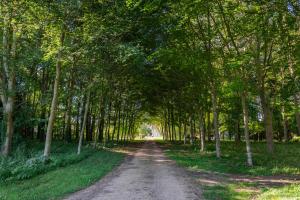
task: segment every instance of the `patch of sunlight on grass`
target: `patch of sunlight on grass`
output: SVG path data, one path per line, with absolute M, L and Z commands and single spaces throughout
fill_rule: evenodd
M 267 189 L 260 195 L 259 195 L 257 199 L 260 200 L 300 200 L 300 184 L 293 184 L 284 187 L 278 188 Z
M 300 147 L 300 143 L 291 143 L 285 144 L 279 143 L 275 143 L 275 151 L 273 155 L 271 155 L 266 152 L 265 143 L 252 143 L 254 167 L 247 167 L 246 163 L 245 148 L 244 143 L 236 144 L 233 142 L 222 142 L 222 157 L 219 159 L 215 157 L 214 144 L 212 143 L 207 144 L 206 152 L 200 152 L 198 145 L 189 145 L 167 144 L 165 148 L 171 151 L 166 151 L 168 156 L 175 160 L 180 164 L 186 167 L 198 166 L 198 168 L 203 170 L 220 172 L 225 173 L 230 173 L 254 175 L 279 175 L 283 174 L 288 175 L 300 175 L 300 158 L 298 155 L 298 150 Z
M 218 199 L 227 200 L 240 200 L 251 199 L 251 197 L 255 195 L 258 191 L 250 186 L 249 186 L 242 184 L 223 184 L 219 185 L 207 186 L 203 186 L 204 191 L 203 192 L 204 197 L 209 200 L 214 200 Z

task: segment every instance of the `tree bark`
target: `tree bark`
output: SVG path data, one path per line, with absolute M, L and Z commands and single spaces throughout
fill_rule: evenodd
M 70 75 L 71 77 L 69 81 L 69 90 L 70 94 L 67 97 L 67 101 L 66 105 L 67 109 L 66 110 L 65 127 L 65 139 L 67 142 L 71 142 L 72 138 L 71 121 L 72 104 L 72 100 L 73 96 L 72 97 L 73 85 L 73 74 L 71 70 Z
M 288 140 L 288 122 L 286 116 L 285 110 L 285 106 L 282 106 L 282 123 L 284 134 L 284 142 L 288 142 L 289 138 Z
M 200 135 L 201 145 L 200 150 L 202 153 L 205 149 L 205 137 L 204 124 L 204 120 L 202 112 L 200 115 L 200 119 L 199 123 L 200 127 Z
M 79 137 L 79 140 L 77 154 L 79 155 L 81 152 L 83 138 L 84 132 L 86 125 L 87 118 L 88 116 L 89 107 L 90 95 L 89 91 L 88 90 L 87 98 L 85 106 L 85 109 L 83 121 Z
M 269 153 L 273 153 L 273 125 L 272 112 L 267 98 L 263 89 L 262 88 L 261 95 L 261 102 L 263 111 L 264 119 L 265 129 L 266 133 L 267 149 Z
M 183 128 L 184 136 L 184 144 L 186 144 L 187 140 L 186 142 L 187 138 L 187 132 L 186 119 L 184 122 L 184 130 Z
M 110 131 L 111 117 L 111 112 L 112 102 L 110 102 L 109 105 L 108 112 L 108 116 L 106 124 L 105 137 L 105 141 L 110 141 Z
M 4 113 L 6 121 L 6 130 L 5 141 L 3 149 L 3 154 L 4 156 L 8 156 L 11 152 L 12 147 L 12 140 L 14 128 L 13 123 L 13 98 L 11 97 L 9 97 L 6 104 L 5 103 L 4 109 Z
M 180 143 L 182 140 L 182 123 L 180 119 L 178 127 L 179 139 Z
M 51 106 L 50 114 L 48 122 L 47 130 L 46 134 L 46 138 L 44 152 L 44 157 L 47 158 L 49 157 L 51 149 L 52 135 L 55 117 L 56 117 L 56 111 L 58 99 L 59 85 L 61 70 L 62 60 L 61 62 L 62 56 L 62 51 L 65 35 L 64 28 L 63 28 L 60 39 L 60 49 L 57 56 L 56 73 L 54 84 L 53 92 L 53 96 Z
M 246 145 L 247 163 L 249 166 L 253 166 L 252 157 L 251 147 L 250 143 L 249 132 L 249 114 L 247 100 L 247 95 L 245 90 L 242 94 L 242 102 L 243 114 L 244 128 L 244 132 Z
M 9 32 L 10 20 L 8 12 L 3 19 L 3 56 L 2 55 L 3 61 L 4 76 L 6 81 L 1 76 L 0 81 L 1 88 L 0 90 L 3 109 L 4 120 L 6 120 L 6 129 L 5 140 L 3 148 L 3 152 L 2 152 L 4 156 L 8 156 L 11 152 L 12 146 L 12 141 L 14 129 L 13 113 L 15 96 L 15 70 L 13 64 L 9 66 L 9 47 L 8 43 L 9 39 Z M 11 57 L 11 60 L 14 60 L 16 56 L 16 28 L 17 27 L 13 26 L 12 31 Z
M 211 129 L 211 126 L 210 113 L 211 115 L 210 111 L 208 112 L 207 113 L 207 138 L 208 142 L 211 142 L 211 131 L 212 133 Z
M 213 121 L 214 125 L 214 132 L 216 147 L 216 154 L 217 158 L 220 158 L 221 156 L 220 142 L 219 129 L 218 113 L 217 106 L 217 98 L 215 86 L 213 86 L 212 89 L 212 97 L 213 113 L 214 117 Z
M 299 95 L 294 95 L 295 109 L 296 109 L 295 113 L 297 128 L 298 131 L 297 132 L 298 136 L 300 136 L 300 113 L 299 108 L 300 110 L 299 105 Z
M 117 127 L 115 126 L 117 126 L 118 112 L 119 111 L 116 111 L 116 109 L 119 109 L 117 108 L 115 109 L 115 113 L 113 119 L 113 128 L 112 137 L 112 141 L 114 141 L 115 137 L 115 135 Z

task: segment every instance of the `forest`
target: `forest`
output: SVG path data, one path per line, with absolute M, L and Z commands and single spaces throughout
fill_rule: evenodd
M 183 0 L 179 1 L 163 0 L 57 0 L 51 1 L 29 0 L 0 0 L 0 57 L 0 144 L 1 148 L 0 163 L 0 184 L 10 181 L 27 179 L 50 170 L 82 161 L 86 157 L 98 154 L 109 160 L 110 152 L 101 152 L 106 148 L 119 148 L 124 147 L 146 131 L 145 124 L 150 124 L 158 129 L 162 137 L 161 145 L 172 145 L 171 149 L 190 148 L 197 147 L 197 155 L 209 151 L 213 152 L 215 159 L 221 159 L 228 155 L 228 146 L 237 145 L 232 154 L 239 153 L 244 161 L 245 169 L 264 164 L 253 150 L 258 149 L 271 160 L 280 152 L 286 151 L 282 145 L 290 145 L 294 158 L 299 156 L 300 143 L 300 1 L 296 0 L 212 0 Z M 118 154 L 113 165 L 117 165 L 123 159 Z M 297 173 L 291 175 L 300 175 L 300 166 L 295 164 Z M 95 153 L 93 149 L 102 149 Z M 289 163 L 298 162 L 293 159 Z

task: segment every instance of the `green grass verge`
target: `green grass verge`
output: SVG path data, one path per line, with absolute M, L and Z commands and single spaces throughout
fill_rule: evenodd
M 292 184 L 294 185 L 284 186 L 286 187 L 268 189 L 264 190 L 261 195 L 259 195 L 258 199 L 261 200 L 300 200 L 300 184 Z
M 58 199 L 63 196 L 78 190 L 92 184 L 93 183 L 98 180 L 110 171 L 124 159 L 124 155 L 119 153 L 107 151 L 102 150 L 95 152 L 87 158 L 75 164 L 70 165 L 63 167 L 58 168 L 49 172 L 36 176 L 30 179 L 18 181 L 4 182 L 0 183 L 0 200 L 18 200 L 20 199 L 25 200 Z
M 266 151 L 266 143 L 252 143 L 253 158 L 255 167 L 248 167 L 246 164 L 245 144 L 243 143 L 237 144 L 233 142 L 222 142 L 221 146 L 222 154 L 222 158 L 217 159 L 215 155 L 215 147 L 213 143 L 207 144 L 206 152 L 200 154 L 199 146 L 173 144 L 167 143 L 161 143 L 166 150 L 167 157 L 168 156 L 179 164 L 192 170 L 232 174 L 243 174 L 253 176 L 261 176 L 284 175 L 292 176 L 295 175 L 300 175 L 300 157 L 299 155 L 300 143 L 289 143 L 285 144 L 281 143 L 275 143 L 275 151 L 273 155 L 268 154 Z M 223 183 L 222 182 L 215 184 L 206 184 L 202 185 L 203 193 L 204 197 L 209 200 L 221 199 L 224 200 L 235 200 L 252 199 L 252 198 L 264 200 L 271 199 L 277 200 L 282 199 L 300 199 L 300 185 L 296 184 L 283 187 L 277 187 L 273 188 L 267 187 L 258 187 L 253 183 L 241 183 L 237 182 Z
M 273 175 L 300 175 L 300 157 L 299 155 L 300 143 L 286 143 L 288 144 L 278 143 L 275 144 L 275 152 L 271 155 L 266 152 L 266 143 L 252 143 L 252 147 L 254 167 L 248 167 L 246 164 L 246 159 L 245 144 L 241 143 L 237 144 L 233 142 L 222 142 L 221 146 L 222 154 L 222 158 L 218 159 L 215 155 L 215 148 L 213 143 L 207 144 L 207 151 L 201 154 L 198 146 L 184 145 L 165 145 L 170 150 L 166 152 L 171 158 L 175 160 L 181 165 L 200 170 L 211 171 L 223 173 L 243 174 L 254 175 L 266 175 L 264 176 Z
M 83 148 L 82 153 L 78 156 L 76 152 L 77 148 L 76 144 L 68 144 L 61 142 L 54 142 L 52 146 L 52 151 L 50 159 L 45 160 L 43 156 L 43 150 L 44 144 L 35 142 L 27 142 L 20 145 L 13 153 L 10 157 L 0 157 L 0 182 L 6 182 L 20 180 L 28 179 L 38 175 L 55 169 L 61 167 L 76 163 L 86 158 L 96 151 L 92 148 Z
M 251 183 L 250 185 L 245 184 L 241 184 L 237 183 L 238 184 L 223 184 L 211 186 L 205 185 L 202 186 L 202 188 L 205 199 L 210 200 L 236 200 L 242 200 L 251 199 L 251 198 L 253 195 L 253 191 L 252 191 L 248 188 L 251 187 Z

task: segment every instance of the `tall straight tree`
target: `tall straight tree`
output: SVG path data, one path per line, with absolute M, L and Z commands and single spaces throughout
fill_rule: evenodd
M 51 106 L 50 110 L 50 114 L 47 128 L 45 145 L 44 152 L 44 157 L 47 158 L 49 157 L 51 149 L 52 136 L 53 132 L 54 121 L 56 116 L 56 112 L 58 100 L 59 90 L 59 85 L 61 73 L 62 59 L 62 53 L 64 44 L 65 36 L 65 29 L 64 24 L 61 29 L 59 44 L 59 49 L 57 55 L 56 71 L 53 89 L 53 94 Z
M 14 104 L 15 94 L 15 77 L 16 79 L 15 70 L 15 66 L 17 35 L 16 37 L 17 27 L 15 23 L 14 25 L 12 17 L 15 14 L 14 11 L 10 6 L 10 2 L 6 5 L 1 5 L 1 12 L 3 15 L 2 46 L 2 66 L 0 80 L 0 91 L 1 99 L 3 107 L 3 117 L 6 122 L 6 129 L 5 142 L 3 148 L 3 155 L 8 156 L 11 151 L 12 140 L 14 128 L 13 115 Z M 10 27 L 12 27 L 12 32 L 10 31 Z

